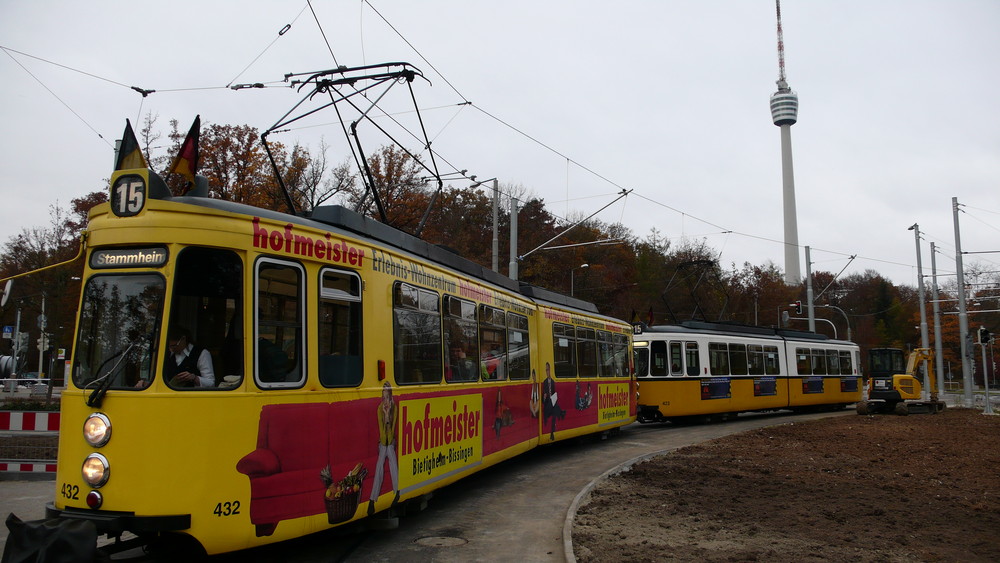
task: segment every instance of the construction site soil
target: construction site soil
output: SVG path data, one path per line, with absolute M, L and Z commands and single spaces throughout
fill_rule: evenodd
M 795 422 L 751 431 L 684 448 L 644 461 L 598 485 L 581 505 L 572 526 L 575 555 L 580 562 L 613 561 L 807 562 L 814 561 L 906 562 L 927 561 L 1000 562 L 1000 416 L 983 415 L 979 410 L 950 408 L 937 415 L 847 415 L 806 422 Z

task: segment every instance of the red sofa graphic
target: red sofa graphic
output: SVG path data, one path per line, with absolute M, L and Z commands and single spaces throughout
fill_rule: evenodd
M 263 406 L 260 417 L 256 449 L 239 460 L 235 469 L 248 476 L 251 488 L 250 517 L 258 536 L 272 535 L 279 521 L 328 512 L 324 496 L 327 487 L 321 478 L 321 472 L 329 465 L 329 474 L 337 480 L 347 475 L 360 463 L 367 468 L 374 464 L 378 438 L 375 413 L 378 399 L 335 403 L 280 404 Z M 359 499 L 363 504 L 371 495 L 371 478 L 362 482 Z

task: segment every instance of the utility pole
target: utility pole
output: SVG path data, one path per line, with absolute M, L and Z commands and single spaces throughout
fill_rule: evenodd
M 41 312 L 38 319 L 40 334 L 38 342 L 39 355 L 38 370 L 38 377 L 41 378 L 43 371 L 43 364 L 44 350 L 46 346 L 46 336 L 47 320 L 45 316 L 45 295 L 44 291 L 41 295 Z
M 20 369 L 20 358 L 22 343 L 22 339 L 20 331 L 21 311 L 21 305 L 19 300 L 16 317 L 16 322 L 14 335 L 15 339 L 14 343 L 13 374 L 16 378 Z
M 514 280 L 518 280 L 517 245 L 517 226 L 518 200 L 511 194 L 510 199 L 510 256 L 508 277 Z
M 499 222 L 499 197 L 498 182 L 497 178 L 492 178 L 493 187 L 492 210 L 492 271 L 499 272 L 498 256 L 499 246 L 498 240 Z M 482 185 L 488 180 L 474 182 L 469 188 L 476 188 Z
M 982 355 L 983 374 L 985 393 L 985 406 L 982 414 L 994 414 L 991 403 L 990 390 L 988 377 L 989 375 L 989 370 L 987 362 L 986 347 L 989 340 L 989 334 L 983 326 L 980 330 L 980 343 Z
M 959 308 L 960 342 L 962 363 L 964 398 L 966 408 L 973 408 L 973 382 L 971 366 L 973 352 L 969 347 L 969 331 L 964 278 L 959 222 L 958 217 L 958 205 L 957 197 L 953 197 L 952 202 L 955 239 L 955 250 Z
M 934 321 L 935 351 L 935 361 L 936 375 L 939 393 L 943 393 L 945 389 L 944 384 L 943 349 L 941 331 L 941 318 L 936 267 L 936 247 L 934 242 L 930 242 L 932 277 L 932 297 Z
M 813 300 L 814 300 L 813 291 L 811 269 L 811 255 L 809 246 L 805 246 L 806 279 L 807 295 L 807 305 L 808 327 L 809 331 L 816 333 L 815 314 Z
M 920 312 L 920 323 L 921 341 L 923 349 L 929 349 L 929 344 L 928 327 L 926 318 L 924 285 L 922 272 L 919 225 L 915 223 L 907 230 L 913 230 L 915 235 L 917 266 L 918 290 Z M 930 385 L 926 359 L 923 363 L 923 385 L 922 400 L 928 400 L 928 396 Z
M 499 204 L 498 179 L 494 178 L 493 181 L 493 221 L 492 244 L 492 268 L 494 272 L 499 272 L 498 257 L 498 248 L 499 250 L 498 238 Z

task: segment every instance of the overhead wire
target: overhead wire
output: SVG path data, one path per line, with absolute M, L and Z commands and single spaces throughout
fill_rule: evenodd
M 1 46 L 0 48 L 19 66 L 29 75 L 34 79 L 83 123 L 102 140 L 111 147 L 114 146 L 106 139 L 85 119 L 75 110 L 40 79 L 12 55 L 11 55 L 9 51 L 13 51 Z M 17 51 L 19 54 L 24 54 Z M 56 65 L 60 66 L 64 65 Z
M 335 65 L 339 68 L 341 66 L 337 60 L 329 41 L 326 35 L 322 25 L 312 5 L 311 0 L 307 0 L 307 4 L 316 22 L 325 43 L 330 53 Z
M 422 60 L 440 77 L 464 101 L 469 101 L 433 64 L 405 37 L 372 5 L 370 1 L 364 0 L 365 5 L 366 4 L 394 31 L 417 55 Z
M 289 31 L 307 7 L 312 7 L 310 6 L 303 6 L 303 7 L 291 22 L 286 24 L 279 31 L 276 37 L 226 85 L 227 89 L 255 63 L 280 39 Z

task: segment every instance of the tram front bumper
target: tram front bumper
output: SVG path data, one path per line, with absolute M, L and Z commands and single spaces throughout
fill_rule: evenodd
M 94 523 L 99 534 L 117 535 L 127 531 L 138 535 L 142 534 L 184 530 L 190 528 L 191 518 L 190 514 L 152 516 L 138 516 L 130 512 L 118 512 L 69 508 L 63 509 L 56 508 L 52 502 L 46 504 L 46 518 L 58 518 L 90 521 Z

